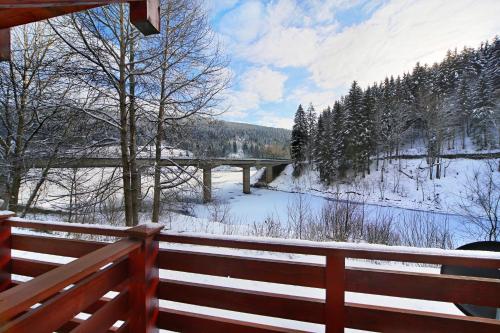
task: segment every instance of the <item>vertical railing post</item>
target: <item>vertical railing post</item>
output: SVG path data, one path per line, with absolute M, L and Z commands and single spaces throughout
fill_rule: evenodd
M 9 288 L 12 282 L 11 277 L 11 227 L 5 223 L 8 218 L 14 216 L 14 213 L 6 211 L 0 211 L 0 292 L 5 290 Z
M 339 333 L 344 332 L 345 324 L 345 257 L 335 254 L 331 254 L 326 257 L 325 279 L 326 287 L 325 318 L 326 333 Z
M 142 243 L 140 248 L 129 255 L 129 260 L 130 282 L 129 289 L 130 301 L 129 332 L 140 333 L 147 333 L 158 332 L 156 325 L 156 321 L 158 314 L 158 300 L 156 294 L 159 278 L 157 263 L 157 259 L 159 248 L 159 244 L 154 238 L 161 230 L 164 226 L 156 224 L 144 224 L 128 229 L 129 237 L 132 239 L 140 240 Z

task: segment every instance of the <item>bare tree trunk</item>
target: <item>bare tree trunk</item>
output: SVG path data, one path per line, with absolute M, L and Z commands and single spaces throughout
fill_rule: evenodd
M 128 121 L 127 106 L 126 77 L 126 50 L 125 37 L 124 14 L 124 10 L 123 5 L 120 5 L 120 42 L 119 77 L 118 87 L 119 91 L 120 130 L 120 141 L 122 165 L 122 173 L 126 226 L 134 226 L 133 213 L 133 208 L 131 192 L 131 179 L 128 144 L 129 140 L 128 135 Z
M 139 225 L 139 219 L 138 214 L 139 210 L 139 198 L 141 195 L 138 169 L 136 159 L 137 155 L 136 130 L 136 110 L 135 89 L 136 85 L 134 69 L 135 71 L 135 40 L 134 33 L 132 30 L 130 41 L 130 52 L 129 59 L 130 57 L 129 99 L 129 145 L 130 165 L 131 185 L 130 196 L 132 216 L 132 225 Z
M 166 84 L 168 64 L 167 62 L 169 49 L 170 19 L 170 1 L 167 5 L 165 17 L 165 45 L 162 54 L 163 59 L 161 69 L 160 98 L 157 121 L 157 125 L 155 141 L 155 156 L 154 179 L 152 222 L 157 223 L 159 222 L 161 190 L 161 168 L 160 166 L 162 145 L 164 128 L 165 114 Z

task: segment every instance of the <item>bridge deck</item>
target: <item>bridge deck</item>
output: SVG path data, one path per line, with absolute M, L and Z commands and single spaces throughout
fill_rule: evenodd
M 273 166 L 287 164 L 293 163 L 288 159 L 240 159 L 218 158 L 209 158 L 205 159 L 197 158 L 175 158 L 166 158 L 161 160 L 160 165 L 165 167 L 172 166 L 196 166 L 202 168 L 211 168 L 224 165 L 240 167 L 254 167 Z M 51 163 L 51 168 L 93 168 L 116 167 L 122 167 L 122 162 L 120 158 L 63 158 Z M 35 159 L 37 160 L 26 161 L 24 166 L 31 168 L 45 168 L 50 161 L 46 159 Z M 155 158 L 137 158 L 137 163 L 139 167 L 144 167 L 153 166 L 155 162 Z

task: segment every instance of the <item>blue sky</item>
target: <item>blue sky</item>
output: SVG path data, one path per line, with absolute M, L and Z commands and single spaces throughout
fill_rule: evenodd
M 355 79 L 363 86 L 382 80 L 387 75 L 398 75 L 410 70 L 416 62 L 431 63 L 441 60 L 448 49 L 459 48 L 466 46 L 477 47 L 481 41 L 491 39 L 500 32 L 500 0 L 265 0 L 210 0 L 208 3 L 211 23 L 231 61 L 228 73 L 232 78 L 232 85 L 225 93 L 223 107 L 227 112 L 221 117 L 227 120 L 290 128 L 297 105 L 312 103 L 318 111 L 329 105 L 346 92 L 351 82 Z

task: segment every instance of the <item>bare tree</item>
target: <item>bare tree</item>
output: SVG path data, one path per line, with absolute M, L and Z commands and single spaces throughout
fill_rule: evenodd
M 217 41 L 211 29 L 203 6 L 196 0 L 162 1 L 162 34 L 152 39 L 150 54 L 157 54 L 149 66 L 153 69 L 150 76 L 144 77 L 146 84 L 150 89 L 149 103 L 153 105 L 152 111 L 147 113 L 147 119 L 156 125 L 153 137 L 148 142 L 153 141 L 155 146 L 155 161 L 152 221 L 157 223 L 159 219 L 161 191 L 183 184 L 191 179 L 196 173 L 189 173 L 187 169 L 179 167 L 175 177 L 170 177 L 169 181 L 162 180 L 160 162 L 162 158 L 162 151 L 167 137 L 166 130 L 181 132 L 183 127 L 189 123 L 189 119 L 212 115 L 215 107 L 219 102 L 217 95 L 226 88 L 228 82 L 225 73 L 226 62 L 222 55 Z M 178 141 L 171 140 L 169 147 Z M 174 139 L 170 134 L 169 138 Z
M 126 225 L 138 225 L 138 188 L 139 184 L 136 160 L 137 151 L 136 128 L 138 105 L 136 98 L 136 76 L 140 70 L 139 65 L 143 59 L 136 59 L 136 45 L 139 34 L 128 21 L 127 8 L 123 3 L 83 12 L 62 18 L 52 25 L 55 32 L 67 47 L 66 52 L 72 56 L 72 63 L 76 76 L 80 81 L 81 95 L 86 94 L 86 100 L 90 102 L 81 107 L 81 112 L 106 123 L 119 133 L 119 139 L 122 168 L 123 193 Z
M 467 221 L 466 228 L 472 233 L 481 238 L 492 241 L 496 241 L 500 240 L 500 223 L 499 219 L 500 207 L 500 181 L 496 174 L 496 165 L 492 162 L 486 162 L 485 167 L 481 170 L 476 170 L 472 177 L 468 177 L 467 181 L 464 187 L 464 195 L 459 206 L 461 214 L 467 217 Z
M 61 125 L 61 120 L 71 118 L 69 111 L 72 105 L 71 96 L 75 82 L 63 75 L 63 67 L 68 57 L 55 46 L 56 40 L 50 33 L 50 29 L 45 23 L 38 23 L 20 27 L 12 31 L 12 43 L 13 53 L 10 62 L 0 64 L 0 161 L 6 189 L 3 207 L 18 212 L 20 204 L 19 200 L 21 185 L 29 168 L 25 164 L 30 158 L 43 157 L 49 161 L 39 175 L 38 184 L 29 195 L 27 206 L 29 207 L 41 186 L 46 179 L 51 163 L 67 140 L 71 130 Z

